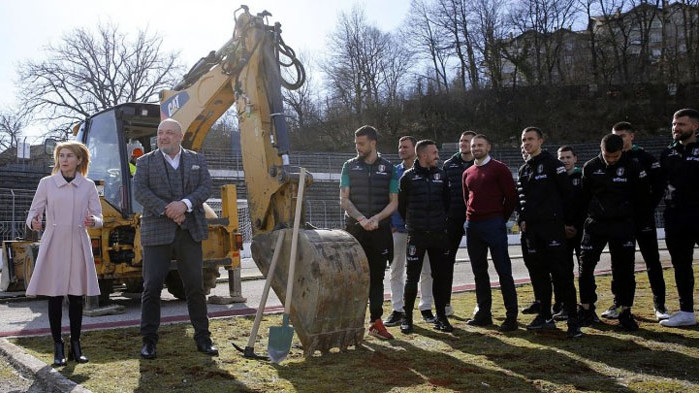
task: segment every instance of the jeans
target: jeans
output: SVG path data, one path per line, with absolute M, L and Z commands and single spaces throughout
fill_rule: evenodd
M 508 252 L 507 232 L 504 218 L 500 217 L 479 221 L 468 221 L 466 226 L 467 246 L 476 285 L 476 294 L 478 307 L 477 316 L 487 317 L 491 315 L 492 300 L 488 267 L 487 255 L 490 250 L 494 266 L 499 278 L 500 288 L 506 310 L 506 318 L 516 318 L 518 313 L 517 297 L 512 272 L 511 262 Z

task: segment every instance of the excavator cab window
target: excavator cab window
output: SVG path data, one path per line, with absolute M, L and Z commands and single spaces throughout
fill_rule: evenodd
M 90 152 L 90 161 L 88 177 L 94 180 L 104 180 L 104 196 L 106 201 L 123 213 L 125 213 L 127 208 L 123 178 L 123 167 L 121 158 L 122 150 L 114 110 L 109 110 L 92 117 L 89 121 L 84 141 Z

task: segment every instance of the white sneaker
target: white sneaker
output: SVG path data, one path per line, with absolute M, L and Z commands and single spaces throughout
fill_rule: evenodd
M 452 306 L 450 305 L 452 304 L 447 304 L 445 307 L 445 314 L 446 316 L 450 316 L 454 315 L 454 311 Z
M 656 319 L 660 321 L 670 318 L 670 314 L 668 312 L 666 308 L 662 307 L 663 308 L 656 308 L 658 307 L 654 308 Z
M 688 312 L 680 311 L 671 315 L 668 319 L 662 320 L 658 323 L 661 325 L 667 327 L 692 326 L 697 324 L 697 320 L 695 314 L 692 312 Z
M 601 314 L 602 317 L 608 319 L 618 319 L 620 311 L 619 307 L 615 304 L 612 304 L 610 307 Z

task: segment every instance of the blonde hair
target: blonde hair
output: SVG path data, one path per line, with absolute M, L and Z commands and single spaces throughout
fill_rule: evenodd
M 87 148 L 83 143 L 76 141 L 66 141 L 57 144 L 54 150 L 54 167 L 51 174 L 56 174 L 60 169 L 59 158 L 59 154 L 62 149 L 68 149 L 77 156 L 82 161 L 77 165 L 76 171 L 81 173 L 83 177 L 87 176 L 89 163 L 90 161 L 89 152 Z

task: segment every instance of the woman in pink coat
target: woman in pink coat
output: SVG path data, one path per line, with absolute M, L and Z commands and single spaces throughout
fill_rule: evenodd
M 41 179 L 34 197 L 26 223 L 33 230 L 38 231 L 42 229 L 42 214 L 46 212 L 46 227 L 42 237 L 36 262 L 26 293 L 29 296 L 43 295 L 49 297 L 48 308 L 50 326 L 54 342 L 54 366 L 62 366 L 66 364 L 64 344 L 61 335 L 62 304 L 64 296 L 68 295 L 71 338 L 69 358 L 83 364 L 89 360 L 81 352 L 80 339 L 82 318 L 83 296 L 95 296 L 100 294 L 89 236 L 85 228 L 102 227 L 102 213 L 98 195 L 94 182 L 86 178 L 89 161 L 89 153 L 85 145 L 74 140 L 57 144 L 54 153 L 55 165 L 51 175 Z

